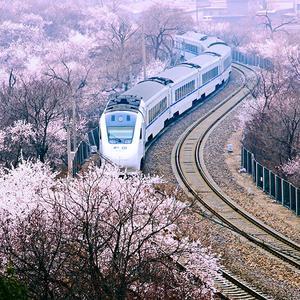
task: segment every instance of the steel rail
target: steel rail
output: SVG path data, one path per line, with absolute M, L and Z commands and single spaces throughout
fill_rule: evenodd
M 256 79 L 253 83 L 255 85 L 258 80 L 254 70 L 243 65 L 236 64 L 235 68 L 243 74 L 245 78 L 244 85 L 200 119 L 187 129 L 183 135 L 179 139 L 173 149 L 172 158 L 173 162 L 172 165 L 175 175 L 186 191 L 190 194 L 215 216 L 233 230 L 246 238 L 255 244 L 260 247 L 296 268 L 300 269 L 300 259 L 299 246 L 252 217 L 231 201 L 220 190 L 216 184 L 209 175 L 204 163 L 203 152 L 203 146 L 209 135 L 218 123 L 233 109 L 244 99 L 250 95 L 250 91 L 247 86 L 246 77 L 246 72 L 242 69 L 247 69 L 247 73 L 252 72 Z M 203 189 L 202 192 L 216 195 L 235 212 L 262 230 L 267 234 L 289 247 L 298 252 L 296 254 L 289 250 L 284 253 L 284 250 L 264 241 L 260 240 L 242 229 L 235 225 L 225 217 L 218 212 L 211 205 L 207 203 L 205 199 L 199 195 L 199 187 Z M 190 179 L 196 175 L 194 166 L 206 185 L 191 186 L 191 182 L 196 179 Z M 200 136 L 197 136 L 197 130 L 206 122 L 207 129 L 200 131 Z M 183 151 L 187 151 L 185 155 L 183 154 L 184 159 L 180 158 Z M 188 156 L 193 157 L 194 161 L 190 159 L 186 159 Z

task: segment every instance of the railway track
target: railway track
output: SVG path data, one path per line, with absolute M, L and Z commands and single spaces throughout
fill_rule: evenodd
M 230 198 L 221 191 L 210 175 L 206 168 L 203 156 L 203 150 L 206 142 L 210 134 L 213 130 L 224 117 L 244 99 L 249 96 L 249 85 L 255 85 L 258 80 L 254 71 L 248 67 L 236 64 L 234 67 L 245 77 L 244 85 L 218 105 L 203 117 L 188 128 L 179 139 L 173 149 L 172 158 L 172 167 L 175 175 L 182 188 L 191 196 L 201 203 L 215 218 L 256 245 L 275 256 L 286 264 L 294 267 L 297 272 L 300 268 L 300 246 L 272 229 L 250 215 L 240 207 L 233 202 Z M 223 294 L 231 299 L 267 299 L 267 297 L 246 284 L 235 278 L 227 271 L 221 270 L 225 282 L 216 280 Z

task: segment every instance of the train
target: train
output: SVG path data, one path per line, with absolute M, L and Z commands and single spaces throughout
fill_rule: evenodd
M 232 64 L 231 48 L 223 41 L 218 38 L 194 32 L 188 32 L 174 37 L 174 45 L 181 60 L 179 64 L 160 73 L 155 76 L 145 79 L 121 94 L 109 100 L 100 118 L 99 125 L 99 150 L 102 156 L 120 167 L 129 171 L 140 170 L 145 158 L 145 144 L 155 138 L 162 129 L 168 125 L 170 121 L 182 114 L 195 104 L 201 102 L 229 79 Z

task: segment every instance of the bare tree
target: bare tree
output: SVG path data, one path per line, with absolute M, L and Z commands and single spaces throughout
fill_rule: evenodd
M 61 84 L 65 85 L 69 93 L 69 98 L 66 103 L 65 113 L 67 117 L 68 126 L 70 126 L 72 120 L 73 142 L 73 151 L 75 151 L 77 147 L 77 136 L 79 136 L 78 126 L 77 125 L 79 117 L 79 109 L 78 98 L 81 98 L 81 92 L 83 88 L 87 85 L 87 80 L 91 67 L 86 65 L 80 72 L 74 73 L 64 59 L 61 59 L 59 65 L 55 66 L 57 67 L 48 66 L 48 70 L 44 74 L 52 80 L 57 81 Z
M 262 26 L 263 24 L 269 33 L 271 39 L 272 38 L 273 39 L 275 33 L 280 32 L 288 33 L 284 27 L 286 27 L 286 25 L 293 24 L 297 23 L 297 20 L 294 18 L 284 20 L 276 21 L 274 19 L 273 20 L 266 9 L 266 11 L 264 15 L 259 15 L 259 17 L 263 18 Z
M 101 66 L 101 71 L 99 75 L 99 78 L 102 83 L 102 85 L 106 91 L 117 91 L 123 88 L 127 89 L 133 76 L 138 74 L 140 70 L 142 58 L 139 28 L 135 26 L 126 15 L 118 15 L 116 21 L 107 26 L 103 34 L 99 39 L 99 46 L 94 48 L 92 51 L 93 56 Z
M 108 2 L 105 4 L 110 8 L 112 12 L 116 13 L 120 8 L 122 2 L 123 2 L 125 1 L 117 0 L 111 0 L 107 1 L 104 2 Z
M 192 18 L 190 18 L 180 10 L 171 8 L 171 7 L 163 5 L 154 5 L 146 11 L 143 14 L 141 22 L 143 22 L 145 30 L 145 34 L 147 39 L 149 43 L 149 46 L 153 53 L 155 60 L 162 54 L 162 57 L 172 55 L 173 40 L 173 36 L 175 32 L 191 29 L 193 24 L 192 22 Z

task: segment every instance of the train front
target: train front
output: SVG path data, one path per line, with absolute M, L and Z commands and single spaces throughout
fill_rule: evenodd
M 143 117 L 139 109 L 139 103 L 138 99 L 131 97 L 117 98 L 110 101 L 100 119 L 100 151 L 105 158 L 107 158 L 122 168 L 129 170 L 139 170 L 144 153 L 144 142 Z

